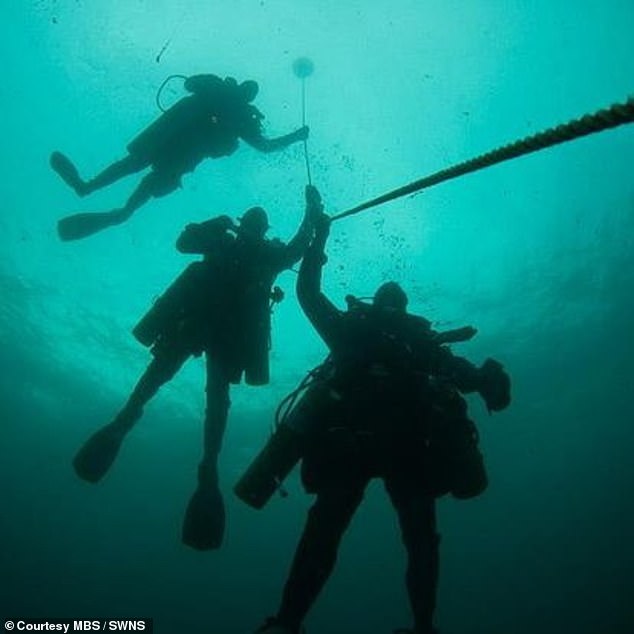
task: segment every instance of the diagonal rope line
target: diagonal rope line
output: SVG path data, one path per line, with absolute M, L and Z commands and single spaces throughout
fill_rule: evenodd
M 625 102 L 614 105 L 536 134 L 519 140 L 445 169 L 391 191 L 338 214 L 333 216 L 331 220 L 336 220 L 359 213 L 367 209 L 416 192 L 448 180 L 527 154 L 598 132 L 617 127 L 624 124 L 634 122 L 634 97 L 630 97 Z

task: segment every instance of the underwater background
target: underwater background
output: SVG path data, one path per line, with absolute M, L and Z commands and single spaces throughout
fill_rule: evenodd
M 62 243 L 56 235 L 56 220 L 70 212 L 108 209 L 122 204 L 139 178 L 132 177 L 80 201 L 49 168 L 52 150 L 67 151 L 87 177 L 123 155 L 126 144 L 160 113 L 153 99 L 167 75 L 211 72 L 260 82 L 256 104 L 266 115 L 266 135 L 281 135 L 301 125 L 301 81 L 291 72 L 294 59 L 308 55 L 316 68 L 305 84 L 312 177 L 332 213 L 477 154 L 624 99 L 634 93 L 634 4 L 629 0 L 538 1 L 520 0 L 263 0 L 259 1 L 25 0 L 3 4 L 0 215 L 0 345 L 1 617 L 154 618 L 157 634 L 244 634 L 274 612 L 310 500 L 293 474 L 287 483 L 289 498 L 276 497 L 259 513 L 237 501 L 230 489 L 270 433 L 275 405 L 326 353 L 293 296 L 295 273 L 286 271 L 278 280 L 288 297 L 274 312 L 271 386 L 231 388 L 233 404 L 221 459 L 221 479 L 228 509 L 226 543 L 219 552 L 197 553 L 180 543 L 181 518 L 194 485 L 202 432 L 204 364 L 195 358 L 150 404 L 107 477 L 95 487 L 77 479 L 70 464 L 80 443 L 115 414 L 151 357 L 129 332 L 156 297 L 193 258 L 176 253 L 174 241 L 186 223 L 262 204 L 270 214 L 271 235 L 289 239 L 301 217 L 306 174 L 301 144 L 268 156 L 244 146 L 231 157 L 207 162 L 184 178 L 182 190 L 144 206 L 130 222 L 79 242 Z M 334 224 L 323 286 L 340 307 L 347 292 L 366 297 L 384 280 L 398 279 L 410 295 L 410 308 L 443 329 L 471 324 L 479 329 L 478 337 L 453 349 L 479 364 L 490 355 L 502 360 L 513 378 L 513 405 L 490 418 L 478 398 L 469 399 L 492 481 L 484 496 L 467 502 L 440 500 L 441 574 L 437 620 L 443 634 L 628 634 L 634 631 L 634 403 L 634 178 L 634 124 L 495 166 Z M 403 582 L 405 559 L 394 514 L 380 483 L 373 483 L 343 542 L 337 569 L 306 623 L 310 634 L 384 634 L 411 622 Z M 178 80 L 161 96 L 168 105 L 183 96 Z

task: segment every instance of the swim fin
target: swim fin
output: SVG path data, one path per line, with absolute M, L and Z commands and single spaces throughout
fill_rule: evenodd
M 72 188 L 79 196 L 84 196 L 88 193 L 86 184 L 80 177 L 77 169 L 70 159 L 62 153 L 56 151 L 51 154 L 49 161 L 52 168 L 68 186 Z
M 120 427 L 109 424 L 99 430 L 90 437 L 77 453 L 73 461 L 74 470 L 80 478 L 89 482 L 96 483 L 105 475 L 113 463 L 120 449 L 125 433 Z
M 119 224 L 125 219 L 123 214 L 118 210 L 104 212 L 87 212 L 79 213 L 67 216 L 58 221 L 57 229 L 60 239 L 64 241 L 70 241 L 85 238 L 111 226 Z
M 212 550 L 217 549 L 222 545 L 225 528 L 225 510 L 222 495 L 216 485 L 204 485 L 197 488 L 189 501 L 182 528 L 182 539 L 183 543 L 197 550 Z

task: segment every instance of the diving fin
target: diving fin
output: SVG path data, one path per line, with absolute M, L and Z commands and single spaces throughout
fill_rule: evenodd
M 57 229 L 60 239 L 64 241 L 70 241 L 85 238 L 111 226 L 119 224 L 127 218 L 118 210 L 105 212 L 85 212 L 67 216 L 58 221 Z
M 217 485 L 207 486 L 198 487 L 189 501 L 182 528 L 182 539 L 183 543 L 197 550 L 216 550 L 222 545 L 225 528 L 225 511 L 223 499 Z
M 69 187 L 70 187 L 80 196 L 86 195 L 87 191 L 87 185 L 80 177 L 77 169 L 70 159 L 62 153 L 56 151 L 51 154 L 49 161 L 51 167 Z
M 73 466 L 78 476 L 85 481 L 96 483 L 105 475 L 115 460 L 121 446 L 125 433 L 119 427 L 109 424 L 92 435 L 80 449 L 73 460 Z

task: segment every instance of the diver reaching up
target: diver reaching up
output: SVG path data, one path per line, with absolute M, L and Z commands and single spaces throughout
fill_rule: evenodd
M 250 79 L 239 84 L 233 77 L 220 78 L 210 73 L 187 78 L 183 87 L 191 94 L 178 101 L 128 144 L 126 156 L 110 165 L 92 179 L 84 180 L 71 160 L 59 151 L 52 152 L 50 159 L 51 167 L 80 197 L 84 197 L 125 177 L 150 168 L 150 172 L 144 176 L 123 207 L 104 212 L 89 212 L 76 214 L 60 219 L 57 229 L 62 240 L 74 240 L 83 238 L 107 228 L 127 221 L 138 209 L 152 198 L 165 196 L 180 187 L 182 175 L 194 170 L 203 160 L 231 155 L 238 149 L 240 139 L 261 152 L 273 152 L 307 139 L 310 129 L 305 125 L 288 134 L 274 138 L 264 137 L 262 130 L 263 115 L 252 103 L 259 90 L 258 83 Z
M 435 499 L 449 492 L 457 498 L 472 498 L 484 492 L 488 481 L 474 423 L 469 419 L 463 393 L 478 392 L 490 411 L 499 411 L 510 405 L 510 378 L 500 363 L 490 358 L 479 368 L 463 357 L 455 356 L 445 343 L 468 339 L 476 333 L 471 327 L 436 334 L 427 320 L 407 311 L 408 297 L 399 284 L 393 281 L 382 284 L 375 293 L 371 305 L 349 296 L 347 312 L 338 309 L 322 291 L 321 284 L 330 220 L 323 212 L 318 192 L 313 190 L 309 203 L 314 206 L 315 236 L 303 259 L 297 281 L 297 295 L 303 311 L 330 351 L 328 360 L 319 372 L 312 371 L 316 380 L 289 416 L 288 427 L 298 432 L 297 453 L 290 442 L 291 429 L 278 428 L 280 444 L 275 445 L 272 439 L 235 488 L 239 497 L 257 508 L 262 506 L 256 479 L 283 466 L 287 447 L 302 458 L 302 481 L 306 490 L 316 495 L 293 559 L 278 612 L 255 631 L 261 634 L 303 634 L 303 623 L 335 567 L 340 542 L 372 479 L 382 479 L 399 521 L 407 558 L 406 585 L 414 622 L 413 628 L 396 630 L 402 634 L 439 634 L 433 623 L 439 567 L 439 538 L 436 528 Z
M 187 545 L 200 550 L 216 549 L 222 544 L 225 521 L 224 505 L 218 482 L 217 462 L 228 417 L 230 385 L 240 383 L 243 374 L 247 385 L 263 385 L 269 383 L 269 351 L 272 302 L 280 300 L 280 293 L 271 287 L 277 275 L 300 259 L 312 236 L 312 220 L 308 206 L 299 230 L 288 243 L 264 238 L 269 226 L 266 211 L 258 206 L 245 211 L 237 226 L 228 216 L 220 216 L 202 223 L 189 224 L 178 238 L 177 247 L 180 252 L 204 255 L 203 260 L 191 263 L 134 328 L 134 334 L 141 343 L 151 347 L 153 357 L 125 404 L 111 422 L 93 434 L 74 457 L 73 465 L 80 478 L 95 483 L 106 474 L 115 460 L 124 439 L 141 417 L 145 406 L 165 383 L 171 380 L 189 357 L 204 354 L 207 374 L 203 453 L 198 472 L 198 485 L 189 503 L 184 521 L 182 539 Z

